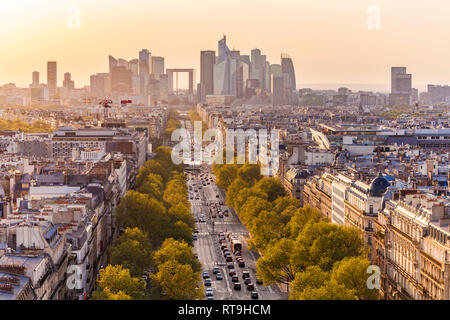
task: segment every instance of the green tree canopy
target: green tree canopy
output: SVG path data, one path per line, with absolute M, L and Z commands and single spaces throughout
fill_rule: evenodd
M 335 264 L 332 271 L 331 278 L 333 280 L 349 289 L 353 289 L 357 300 L 375 300 L 379 298 L 379 293 L 377 289 L 369 289 L 367 283 L 368 276 L 367 270 L 371 263 L 366 259 L 360 256 L 358 257 L 348 257 L 336 263 Z
M 173 205 L 169 208 L 168 213 L 169 216 L 173 224 L 177 221 L 181 221 L 187 224 L 190 228 L 194 228 L 194 219 L 191 213 L 190 212 L 189 207 L 181 203 Z
M 129 269 L 132 276 L 141 276 L 146 268 L 150 267 L 152 263 L 151 243 L 150 242 L 147 235 L 138 228 L 127 228 L 123 234 L 118 238 L 116 244 L 109 249 L 110 253 L 110 260 L 112 265 L 122 265 L 124 268 Z
M 318 265 L 322 270 L 327 271 L 331 270 L 335 262 L 339 261 L 347 257 L 358 256 L 363 253 L 364 247 L 357 229 L 337 225 L 322 221 L 316 222 L 310 220 L 299 234 L 295 242 L 295 250 L 293 257 L 296 264 L 296 270 L 303 271 L 309 266 L 314 265 Z
M 271 177 L 265 177 L 258 181 L 255 186 L 256 190 L 260 190 L 266 194 L 268 195 L 268 201 L 272 202 L 273 201 L 277 200 L 278 198 L 286 196 L 286 192 L 284 188 L 279 179 Z
M 166 210 L 163 204 L 154 199 L 149 198 L 147 195 L 133 191 L 129 191 L 116 210 L 116 220 L 119 227 L 130 228 L 138 227 L 148 235 L 153 246 L 156 247 L 160 245 L 164 239 L 168 228 L 170 228 L 170 217 L 166 214 Z
M 160 201 L 162 200 L 163 184 L 162 177 L 159 175 L 151 173 L 149 173 L 146 179 L 142 181 L 141 180 L 139 186 L 137 189 L 138 192 L 146 194 Z
M 163 300 L 189 300 L 200 299 L 203 295 L 203 290 L 198 287 L 200 280 L 200 274 L 193 271 L 191 264 L 181 264 L 174 260 L 169 260 L 160 265 L 159 265 L 157 274 L 151 274 L 150 277 L 152 284 L 153 294 Z
M 214 172 L 216 176 L 216 182 L 218 186 L 226 190 L 228 189 L 228 188 L 232 183 L 236 177 L 238 168 L 237 165 L 233 164 L 224 164 Z
M 100 270 L 99 277 L 97 281 L 99 288 L 92 296 L 92 299 L 97 300 L 109 300 L 126 299 L 124 300 L 133 299 L 133 300 L 144 299 L 145 295 L 146 284 L 144 280 L 137 278 L 131 277 L 129 270 L 119 265 L 115 266 L 109 265 L 105 268 Z
M 289 284 L 294 279 L 296 271 L 294 267 L 295 265 L 292 260 L 294 250 L 295 242 L 290 239 L 284 238 L 265 250 L 264 256 L 258 259 L 257 266 L 258 273 L 262 278 L 266 285 L 271 285 L 275 283 Z
M 157 265 L 161 265 L 170 260 L 174 260 L 181 264 L 189 264 L 195 272 L 201 272 L 201 265 L 197 258 L 195 257 L 191 247 L 187 243 L 183 241 L 178 241 L 172 238 L 168 238 L 162 244 L 161 248 L 154 253 L 154 260 Z
M 250 164 L 246 163 L 241 167 L 237 170 L 237 177 L 241 179 L 246 185 L 252 186 L 263 177 L 261 175 L 261 170 L 258 164 Z

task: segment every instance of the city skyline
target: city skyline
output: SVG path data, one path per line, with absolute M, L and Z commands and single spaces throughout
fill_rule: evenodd
M 421 7 L 418 2 L 408 2 L 408 15 L 401 13 L 406 1 L 398 1 L 394 4 L 387 1 L 377 1 L 380 9 L 380 30 L 372 30 L 367 26 L 369 1 L 350 1 L 339 5 L 329 1 L 318 5 L 310 1 L 293 2 L 285 0 L 276 3 L 260 2 L 261 6 L 231 1 L 226 5 L 208 4 L 202 0 L 190 2 L 177 1 L 176 10 L 171 2 L 168 6 L 158 1 L 158 11 L 152 10 L 156 3 L 129 2 L 130 13 L 124 15 L 118 1 L 100 1 L 90 5 L 86 2 L 48 1 L 3 4 L 0 26 L 9 31 L 0 36 L 3 43 L 9 43 L 14 49 L 0 52 L 0 84 L 15 82 L 18 86 L 27 87 L 31 82 L 31 71 L 40 71 L 42 81 L 45 77 L 46 61 L 58 61 L 57 79 L 62 80 L 64 72 L 70 72 L 77 87 L 88 85 L 90 75 L 108 70 L 108 54 L 129 59 L 137 58 L 139 49 L 146 48 L 154 55 L 165 57 L 167 68 L 195 68 L 199 74 L 200 64 L 199 51 L 215 49 L 218 38 L 225 34 L 229 40 L 230 51 L 235 48 L 248 55 L 254 47 L 263 50 L 269 61 L 278 61 L 280 52 L 287 52 L 292 58 L 296 72 L 297 88 L 301 84 L 372 84 L 389 86 L 390 66 L 406 66 L 414 76 L 413 86 L 422 90 L 426 84 L 449 84 L 450 66 L 442 63 L 450 51 L 449 45 L 442 40 L 450 24 L 445 18 L 447 4 L 440 0 L 440 10 L 436 10 L 437 6 Z M 80 11 L 80 25 L 70 29 L 67 24 L 74 13 L 73 6 Z

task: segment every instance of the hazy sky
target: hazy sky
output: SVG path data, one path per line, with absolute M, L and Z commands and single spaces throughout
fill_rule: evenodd
M 247 0 L 36 0 L 0 0 L 0 85 L 11 81 L 21 86 L 29 86 L 32 70 L 40 71 L 41 82 L 46 82 L 46 60 L 58 60 L 58 86 L 62 85 L 63 72 L 70 72 L 77 87 L 88 84 L 90 74 L 108 71 L 108 54 L 127 59 L 137 58 L 139 49 L 148 48 L 152 54 L 164 56 L 168 68 L 180 67 L 197 69 L 197 82 L 199 79 L 199 50 L 217 49 L 217 41 L 226 33 L 229 48 L 240 50 L 242 54 L 249 54 L 252 48 L 260 48 L 271 63 L 279 63 L 282 51 L 290 54 L 294 63 L 298 83 L 359 83 L 390 84 L 390 66 L 406 66 L 413 75 L 413 86 L 418 87 L 428 83 L 450 84 L 450 0 L 444 0 Z M 380 8 L 380 29 L 368 28 L 367 21 L 376 26 L 376 13 L 368 13 L 367 8 L 374 5 Z M 74 6 L 80 8 L 80 29 L 69 28 L 68 24 L 76 27 L 76 10 L 70 10 Z

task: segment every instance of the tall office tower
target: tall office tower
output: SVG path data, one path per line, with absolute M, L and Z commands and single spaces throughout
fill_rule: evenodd
M 149 74 L 150 74 L 150 52 L 146 49 L 142 49 L 139 53 L 139 73 L 140 75 L 144 73 Z
M 32 85 L 30 85 L 34 88 L 40 87 L 39 86 L 39 72 L 35 71 L 32 74 Z
M 105 97 L 105 95 L 111 92 L 111 77 L 109 73 L 98 73 L 94 75 L 91 75 L 90 80 L 90 88 L 91 94 L 100 97 Z
M 264 73 L 265 85 L 265 89 L 270 92 L 271 90 L 271 78 L 270 63 L 267 61 L 266 61 L 264 70 L 265 74 Z
M 139 75 L 138 84 L 136 84 L 136 79 L 133 80 L 134 85 L 133 86 L 134 90 L 132 91 L 136 93 L 136 85 L 138 85 L 139 90 L 138 90 L 140 95 L 147 95 L 149 90 L 150 76 L 150 62 L 151 56 L 150 52 L 146 49 L 142 49 L 139 53 Z
M 67 72 L 67 73 L 64 74 L 63 87 L 63 88 L 71 90 L 75 89 L 74 88 L 74 82 L 75 81 L 71 80 L 71 74 Z
M 282 77 L 282 66 L 279 64 L 272 64 L 270 67 L 271 75 L 274 75 L 276 77 Z
M 275 106 L 284 105 L 285 103 L 285 85 L 284 87 L 285 80 L 283 74 L 272 74 L 271 76 L 271 80 L 272 88 L 271 86 L 272 98 L 272 105 Z
M 400 105 L 408 105 L 411 103 L 412 85 L 412 75 L 406 73 L 406 67 L 391 67 L 391 93 L 389 97 L 389 101 L 391 106 Z
M 53 61 L 49 61 L 48 63 L 47 61 L 47 84 L 49 92 L 50 97 L 55 96 L 57 92 L 57 62 Z
M 291 57 L 287 54 L 282 54 L 281 57 L 281 61 L 282 71 L 284 74 L 288 74 L 289 78 L 289 85 L 288 89 L 295 91 L 296 91 L 296 79 L 295 72 L 293 64 Z
M 245 95 L 245 91 L 247 80 L 249 79 L 250 75 L 250 57 L 247 55 L 241 55 L 240 58 L 240 63 L 242 70 L 242 74 L 243 92 L 244 97 Z
M 260 78 L 259 71 L 260 67 L 259 63 L 260 61 L 261 51 L 258 49 L 253 49 L 252 51 L 251 49 L 251 54 L 250 73 L 250 78 L 259 80 Z
M 204 95 L 210 95 L 214 94 L 214 73 L 215 55 L 215 51 L 201 51 L 200 64 L 200 83 L 204 89 Z
M 243 98 L 244 94 L 244 63 L 242 63 L 241 58 L 240 51 L 236 50 L 231 51 L 231 53 L 233 60 L 233 68 L 235 69 L 234 76 L 232 80 L 233 84 L 233 94 L 238 98 Z
M 286 75 L 283 75 L 282 68 L 281 64 L 270 64 L 271 85 L 272 101 L 273 106 L 284 105 L 286 96 L 285 81 Z
M 261 55 L 261 51 L 258 49 L 253 49 L 251 52 L 250 76 L 251 79 L 257 79 L 259 82 L 260 88 L 269 91 L 271 87 L 267 87 L 268 82 L 266 79 L 267 74 L 266 69 L 267 64 L 266 57 L 265 55 Z
M 118 66 L 118 61 L 113 56 L 109 55 L 109 73 L 111 77 L 112 75 L 112 71 L 114 67 Z
M 153 56 L 152 58 L 151 56 L 151 74 L 157 75 L 161 75 L 165 73 L 164 57 L 157 56 Z
M 391 67 L 391 93 L 398 93 L 399 91 L 397 85 L 397 76 L 401 74 L 406 74 L 406 67 Z
M 131 72 L 132 70 L 132 74 L 137 76 L 138 74 L 139 76 L 139 60 L 137 59 L 133 59 L 128 62 L 128 68 Z
M 224 36 L 218 43 L 218 57 L 216 58 L 216 62 L 214 66 L 214 93 L 221 95 L 227 95 L 231 94 L 231 77 L 232 79 L 231 70 L 231 65 L 232 61 L 231 53 L 229 49 L 226 44 L 226 37 Z
M 124 66 L 117 66 L 112 69 L 112 90 L 113 92 L 118 93 L 129 94 L 133 92 L 132 71 L 128 69 Z

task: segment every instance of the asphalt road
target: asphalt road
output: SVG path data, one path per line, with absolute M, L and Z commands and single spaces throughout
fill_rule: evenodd
M 247 241 L 249 234 L 245 227 L 241 223 L 237 215 L 231 208 L 228 208 L 224 205 L 219 205 L 223 213 L 227 208 L 229 211 L 229 216 L 212 218 L 209 205 L 211 203 L 225 203 L 225 195 L 223 191 L 219 189 L 215 183 L 215 179 L 211 172 L 211 167 L 204 164 L 198 174 L 186 174 L 190 178 L 187 182 L 189 195 L 191 204 L 191 210 L 196 220 L 197 238 L 194 242 L 194 250 L 198 257 L 202 265 L 204 271 L 208 271 L 212 282 L 213 298 L 216 300 L 250 300 L 252 291 L 258 292 L 259 299 L 268 300 L 288 299 L 287 293 L 281 292 L 277 286 L 256 285 L 256 262 L 259 256 L 257 252 L 249 251 Z M 242 268 L 238 267 L 234 254 L 232 254 L 234 267 L 240 283 L 243 288 L 239 291 L 234 289 L 234 284 L 231 279 L 224 256 L 220 247 L 218 233 L 221 232 L 230 232 L 240 240 L 243 248 L 241 253 L 246 265 Z M 242 278 L 242 273 L 244 270 L 249 271 L 252 284 L 255 286 L 255 290 L 249 291 Z M 219 267 L 224 279 L 218 281 L 213 273 L 213 267 Z M 188 121 L 183 121 L 183 127 L 187 128 L 193 138 L 192 127 Z M 200 214 L 204 214 L 207 222 L 200 222 Z M 226 244 L 231 252 L 230 242 L 226 240 Z M 203 182 L 199 174 L 204 174 Z M 213 178 L 213 181 L 207 180 L 206 177 Z

